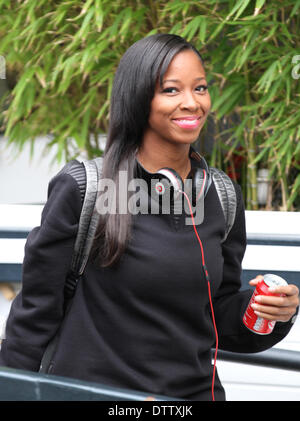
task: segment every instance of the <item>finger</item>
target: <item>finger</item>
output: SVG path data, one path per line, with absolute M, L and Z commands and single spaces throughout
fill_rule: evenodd
M 278 307 L 291 307 L 296 308 L 299 304 L 299 297 L 295 295 L 293 296 L 283 296 L 279 297 L 275 296 L 264 296 L 260 295 L 255 297 L 255 303 Z
M 278 294 L 283 294 L 287 296 L 299 295 L 299 290 L 297 286 L 293 284 L 289 284 L 289 285 L 282 286 L 272 287 L 269 288 L 269 292 L 270 292 Z
M 286 322 L 290 320 L 293 315 L 285 315 L 287 316 L 280 315 L 276 315 L 278 316 L 271 315 L 267 313 L 264 313 L 256 311 L 255 310 L 255 314 L 260 318 L 261 318 L 272 321 Z
M 255 302 L 261 304 L 277 307 L 286 307 L 297 304 L 296 303 L 296 302 L 297 301 L 293 302 L 294 300 L 286 296 L 280 296 L 282 297 L 275 296 L 271 296 L 259 295 L 255 297 Z
M 281 315 L 272 315 L 268 313 L 258 312 L 260 311 L 255 311 L 254 313 L 260 318 L 262 318 L 268 320 L 279 322 L 287 322 L 292 318 L 293 314 Z
M 280 286 L 272 288 L 269 288 L 269 292 L 273 293 L 271 294 L 277 294 L 286 297 L 291 298 L 295 298 L 296 301 L 299 301 L 299 290 L 297 286 L 292 284 L 291 284 L 284 286 Z M 256 297 L 267 297 L 271 298 L 275 297 L 274 295 L 270 296 L 265 296 L 259 295 Z
M 256 312 L 258 312 L 262 314 L 266 314 L 270 316 L 289 316 L 291 317 L 294 313 L 295 309 L 290 307 L 283 307 L 269 306 L 261 305 L 254 303 L 253 302 L 252 307 Z
M 285 310 L 274 307 L 267 307 L 261 306 L 257 307 L 254 303 L 253 308 L 254 312 L 258 317 L 269 320 L 276 321 L 281 321 L 285 322 L 290 320 L 291 318 L 295 313 L 295 311 L 291 311 L 290 307 Z
M 297 307 L 299 304 L 299 300 L 298 296 L 286 297 L 282 297 L 262 296 L 256 296 L 255 299 L 255 303 L 257 304 L 276 307 L 281 308 L 290 308 L 291 311 L 296 312 Z
M 257 275 L 256 278 L 253 279 L 249 281 L 249 284 L 253 286 L 256 286 L 258 283 L 259 282 L 262 280 L 263 280 L 263 275 L 259 274 L 261 275 Z

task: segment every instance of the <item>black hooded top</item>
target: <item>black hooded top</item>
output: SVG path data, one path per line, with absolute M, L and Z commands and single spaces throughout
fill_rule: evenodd
M 185 211 L 181 215 L 163 214 L 138 214 L 133 217 L 132 237 L 124 254 L 114 267 L 100 268 L 90 261 L 80 281 L 70 310 L 63 322 L 63 329 L 50 373 L 113 386 L 191 400 L 211 400 L 212 367 L 211 349 L 215 344 L 215 336 L 210 311 L 207 284 L 202 272 L 200 248 L 192 225 L 185 225 Z M 1 342 L 0 365 L 29 370 L 38 371 L 46 345 L 62 323 L 64 282 L 68 273 L 82 205 L 81 195 L 76 182 L 70 174 L 60 174 L 49 182 L 47 202 L 42 212 L 41 225 L 30 232 L 26 241 L 21 291 L 13 301 L 6 327 L 6 338 Z M 242 324 L 242 317 L 253 291 L 241 290 L 241 265 L 246 245 L 244 208 L 240 187 L 235 184 L 238 205 L 234 224 L 225 242 L 221 243 L 225 228 L 225 220 L 215 187 L 213 182 L 205 198 L 203 223 L 196 227 L 203 244 L 206 264 L 209 272 L 220 349 L 239 352 L 258 352 L 271 347 L 284 338 L 291 328 L 291 323 L 277 322 L 272 334 L 263 336 L 253 333 Z M 215 400 L 225 400 L 224 390 L 216 374 Z M 137 175 L 149 182 L 152 176 L 137 162 Z M 191 158 L 193 167 L 202 164 Z

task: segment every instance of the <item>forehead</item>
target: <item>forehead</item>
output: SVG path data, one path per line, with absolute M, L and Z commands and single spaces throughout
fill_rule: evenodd
M 174 79 L 175 78 L 184 78 L 189 77 L 187 78 L 205 77 L 205 71 L 199 56 L 195 52 L 191 50 L 185 50 L 180 52 L 174 56 L 167 69 L 163 77 L 163 81 L 170 78 Z

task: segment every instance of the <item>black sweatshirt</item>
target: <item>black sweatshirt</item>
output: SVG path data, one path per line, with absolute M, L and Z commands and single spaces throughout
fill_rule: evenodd
M 211 348 L 215 346 L 215 336 L 210 313 L 207 284 L 202 273 L 200 248 L 192 226 L 184 223 L 186 215 L 184 211 L 175 224 L 173 215 L 161 214 L 138 214 L 133 217 L 132 236 L 126 251 L 117 265 L 111 268 L 98 268 L 92 262 L 88 263 L 84 276 L 79 282 L 71 309 L 66 318 L 51 373 L 109 385 L 193 400 L 210 400 L 212 375 Z M 0 365 L 29 370 L 38 371 L 45 347 L 62 322 L 64 282 L 69 269 L 82 203 L 79 189 L 75 180 L 68 174 L 60 174 L 49 183 L 47 202 L 42 213 L 41 225 L 32 230 L 27 238 L 23 267 L 22 290 L 13 301 L 0 354 Z M 206 263 L 210 277 L 220 349 L 239 352 L 257 352 L 269 348 L 284 338 L 293 324 L 277 322 L 272 334 L 263 336 L 252 333 L 242 323 L 243 314 L 252 294 L 252 290 L 240 291 L 241 264 L 246 246 L 244 206 L 239 186 L 235 184 L 238 200 L 235 223 L 226 241 L 221 244 L 225 228 L 225 221 L 213 182 L 205 199 L 204 222 L 196 227 L 203 244 Z M 215 387 L 215 399 L 225 400 L 224 390 L 217 376 Z M 137 163 L 138 174 L 149 181 L 149 173 Z

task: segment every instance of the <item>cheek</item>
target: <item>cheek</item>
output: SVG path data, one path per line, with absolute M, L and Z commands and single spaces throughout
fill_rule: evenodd
M 175 103 L 170 103 L 170 101 L 165 101 L 159 100 L 161 101 L 153 101 L 151 105 L 151 108 L 149 118 L 149 125 L 153 127 L 154 126 L 156 127 L 161 126 L 165 126 L 166 120 L 166 119 L 170 119 L 172 114 L 176 109 L 176 105 L 173 104 Z
M 211 108 L 211 98 L 209 94 L 209 93 L 205 96 L 205 100 L 204 98 L 202 105 L 206 112 L 209 112 Z

